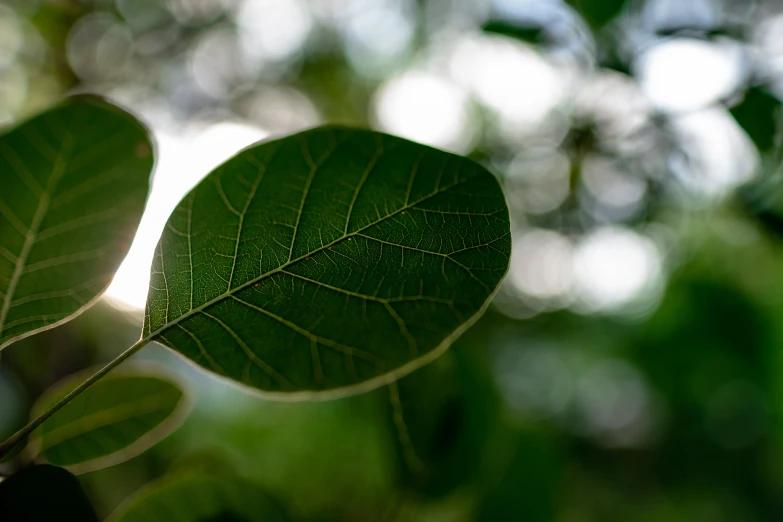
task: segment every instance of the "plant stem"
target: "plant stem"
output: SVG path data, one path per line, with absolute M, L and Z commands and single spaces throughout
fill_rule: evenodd
M 129 358 L 151 341 L 146 338 L 142 338 L 127 349 L 107 364 L 101 369 L 49 408 L 43 413 L 29 423 L 6 440 L 0 444 L 0 460 L 4 458 L 17 444 L 54 414 L 76 397 L 108 373 L 117 366 Z
M 424 473 L 426 466 L 418 455 L 409 434 L 407 426 L 404 419 L 402 403 L 400 399 L 397 381 L 393 381 L 388 385 L 393 412 L 393 420 L 402 449 L 405 462 L 411 472 L 418 477 Z

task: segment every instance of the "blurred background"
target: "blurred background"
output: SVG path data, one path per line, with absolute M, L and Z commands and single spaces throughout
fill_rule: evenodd
M 514 249 L 510 271 L 489 312 L 441 359 L 399 382 L 398 397 L 388 389 L 332 402 L 286 404 L 261 401 L 201 372 L 160 347 L 148 347 L 138 356 L 172 366 L 185 375 L 199 400 L 185 427 L 155 448 L 123 465 L 79 477 L 103 517 L 143 484 L 187 466 L 232 470 L 283 498 L 295 510 L 315 521 L 737 522 L 783 520 L 783 262 L 783 1 L 763 0 L 0 0 L 0 126 L 14 123 L 76 91 L 99 92 L 137 114 L 152 130 L 159 152 L 148 208 L 132 250 L 103 302 L 70 324 L 18 343 L 4 353 L 0 370 L 0 436 L 21 427 L 36 396 L 62 376 L 112 358 L 138 337 L 152 252 L 169 213 L 181 197 L 215 166 L 248 144 L 329 122 L 370 127 L 469 156 L 491 168 L 505 188 L 511 212 Z

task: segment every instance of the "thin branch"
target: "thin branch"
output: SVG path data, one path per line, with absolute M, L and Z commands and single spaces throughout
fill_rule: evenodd
M 10 453 L 14 447 L 48 419 L 55 413 L 117 366 L 129 358 L 151 341 L 146 338 L 142 338 L 119 355 L 100 370 L 90 377 L 76 388 L 49 408 L 35 419 L 29 423 L 6 440 L 0 444 L 0 460 Z

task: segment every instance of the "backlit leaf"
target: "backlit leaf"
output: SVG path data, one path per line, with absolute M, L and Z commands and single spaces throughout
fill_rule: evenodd
M 152 147 L 145 129 L 131 116 L 113 105 L 93 97 L 76 97 L 12 129 L 0 137 L 0 349 L 17 340 L 71 319 L 95 300 L 107 287 L 128 250 L 139 223 L 147 195 L 149 178 L 153 163 Z
M 370 389 L 404 375 L 438 356 L 479 316 L 507 270 L 510 251 L 509 213 L 499 184 L 487 170 L 465 158 L 375 132 L 337 128 L 320 128 L 246 149 L 212 172 L 180 203 L 169 220 L 154 257 L 143 335 L 178 351 L 210 371 L 265 392 L 290 396 L 337 396 Z
M 67 467 L 74 472 L 81 473 L 117 464 L 138 455 L 170 434 L 180 425 L 188 409 L 187 397 L 179 385 L 160 371 L 140 371 L 131 369 L 109 374 L 79 395 L 45 422 L 32 436 L 31 447 L 40 458 L 52 464 Z M 90 372 L 69 377 L 45 393 L 33 408 L 32 417 L 34 418 L 85 380 Z

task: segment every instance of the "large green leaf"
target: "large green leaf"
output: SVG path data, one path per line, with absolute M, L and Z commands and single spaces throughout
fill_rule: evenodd
M 98 522 L 98 517 L 76 478 L 66 470 L 49 465 L 38 465 L 27 468 L 0 482 L 0 519 L 4 522 L 40 522 L 63 521 Z
M 164 478 L 148 486 L 123 503 L 110 518 L 110 522 L 154 522 L 158 521 L 197 522 L 283 522 L 289 520 L 289 516 L 277 501 L 263 490 L 243 479 L 220 473 L 198 473 L 190 471 Z
M 52 464 L 64 466 L 77 473 L 91 471 L 119 463 L 138 455 L 167 436 L 179 426 L 187 413 L 189 402 L 183 390 L 175 381 L 159 370 L 144 369 L 111 373 L 79 395 L 45 422 L 33 435 L 31 447 L 40 458 Z M 36 417 L 82 382 L 91 372 L 69 377 L 45 393 L 33 408 L 32 417 Z
M 143 334 L 179 352 L 209 370 L 259 390 L 277 394 L 336 396 L 369 389 L 390 381 L 434 359 L 479 316 L 507 270 L 510 252 L 509 214 L 500 187 L 490 172 L 470 160 L 380 133 L 336 128 L 321 128 L 248 148 L 216 169 L 180 203 L 169 220 L 155 253 Z
M 131 116 L 113 105 L 93 97 L 76 97 L 16 127 L 0 137 L 0 349 L 19 339 L 69 320 L 93 302 L 107 287 L 128 250 L 140 220 L 147 194 L 149 177 L 153 164 L 152 147 L 145 129 Z

